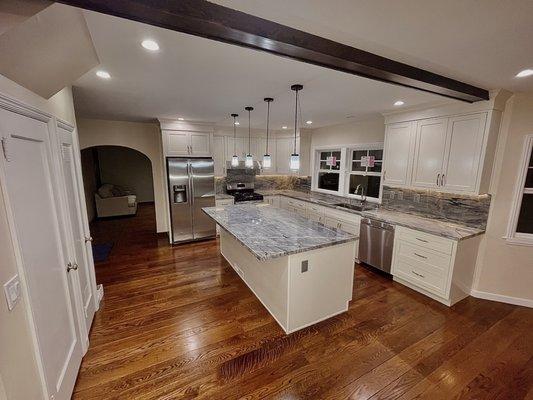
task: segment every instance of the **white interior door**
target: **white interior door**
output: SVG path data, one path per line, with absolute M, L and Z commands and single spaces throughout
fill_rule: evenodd
M 37 340 L 44 378 L 49 397 L 53 396 L 54 400 L 70 399 L 82 356 L 82 351 L 73 307 L 74 301 L 72 282 L 67 276 L 66 261 L 63 253 L 57 205 L 57 182 L 53 178 L 53 170 L 47 124 L 43 122 L 0 109 L 0 135 L 5 138 L 8 157 L 2 157 L 4 167 L 7 193 L 16 231 L 17 244 L 20 251 L 23 274 L 23 285 L 28 298 Z
M 431 188 L 436 188 L 440 186 L 440 178 L 442 174 L 446 137 L 447 125 L 447 118 L 436 118 L 419 121 L 417 125 L 415 158 L 414 162 L 412 182 L 413 186 Z
M 83 316 L 87 332 L 89 331 L 95 312 L 95 303 L 93 296 L 92 274 L 89 272 L 94 263 L 88 257 L 92 258 L 92 253 L 88 253 L 85 238 L 84 225 L 82 219 L 84 215 L 81 209 L 81 205 L 80 188 L 82 183 L 78 181 L 78 175 L 76 169 L 75 157 L 72 133 L 62 127 L 58 127 L 58 135 L 60 140 L 61 152 L 61 161 L 67 198 L 68 214 L 71 231 L 74 256 L 73 262 L 78 265 L 78 269 L 70 273 L 71 276 L 77 276 L 81 290 Z

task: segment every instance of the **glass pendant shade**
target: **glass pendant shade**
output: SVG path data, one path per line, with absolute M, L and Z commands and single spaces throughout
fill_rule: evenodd
M 245 167 L 250 168 L 254 167 L 253 166 L 253 156 L 251 154 L 247 154 L 245 160 Z
M 267 154 L 266 153 L 263 157 L 263 168 L 266 169 L 270 169 L 272 165 L 271 159 L 271 155 Z
M 292 155 L 291 153 L 289 164 L 289 169 L 294 172 L 299 171 L 300 167 L 300 159 L 299 154 L 295 153 L 293 153 Z
M 239 164 L 239 159 L 237 155 L 234 155 L 232 158 L 231 162 L 231 166 L 233 167 L 237 167 Z

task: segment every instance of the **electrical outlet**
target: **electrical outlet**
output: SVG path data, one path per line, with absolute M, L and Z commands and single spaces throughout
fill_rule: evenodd
M 20 283 L 18 275 L 16 275 L 9 280 L 9 281 L 4 284 L 4 292 L 9 310 L 11 311 L 16 305 L 20 299 L 21 294 L 21 290 Z
M 399 200 L 403 200 L 403 193 L 402 191 L 398 191 L 397 195 L 397 199 Z
M 306 260 L 301 262 L 301 272 L 303 273 L 308 271 L 308 260 Z
M 420 203 L 420 197 L 421 197 L 419 193 L 415 193 L 413 197 L 413 201 L 416 203 Z

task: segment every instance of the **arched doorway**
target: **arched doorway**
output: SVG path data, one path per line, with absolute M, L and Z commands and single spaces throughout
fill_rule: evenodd
M 81 161 L 88 216 L 91 226 L 91 233 L 93 237 L 93 248 L 96 262 L 106 262 L 112 250 L 114 254 L 121 251 L 121 244 L 126 245 L 125 241 L 142 237 L 156 237 L 156 229 L 154 199 L 154 186 L 151 160 L 144 154 L 137 150 L 123 146 L 106 145 L 89 147 L 81 150 Z

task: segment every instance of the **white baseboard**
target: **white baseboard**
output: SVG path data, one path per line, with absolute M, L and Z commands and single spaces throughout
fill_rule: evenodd
M 528 307 L 533 309 L 533 299 L 527 299 L 508 296 L 487 292 L 475 290 L 471 290 L 471 296 L 482 299 L 501 302 L 515 305 Z

